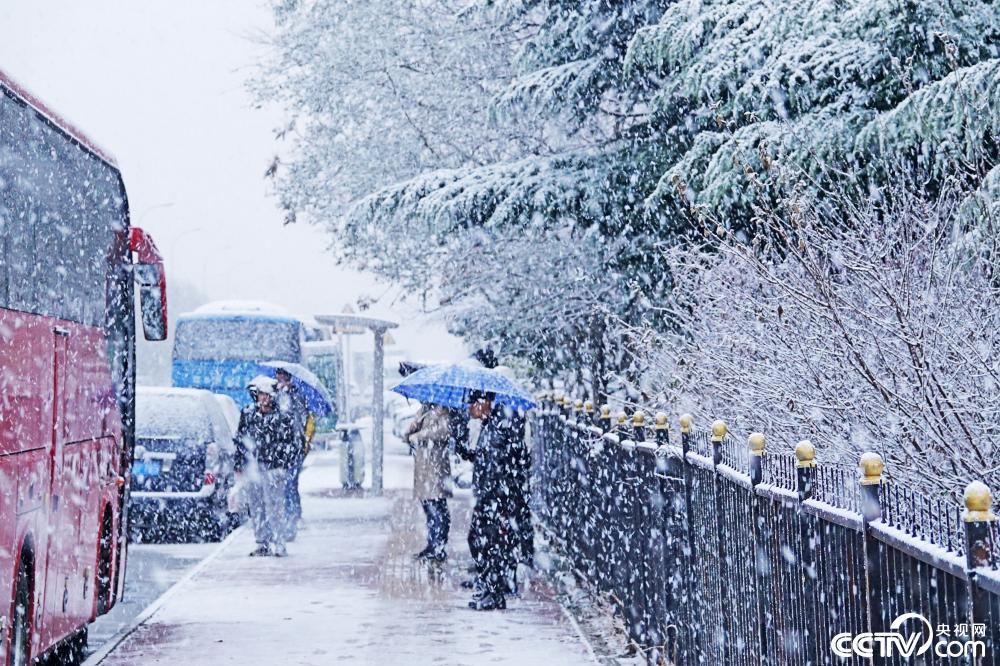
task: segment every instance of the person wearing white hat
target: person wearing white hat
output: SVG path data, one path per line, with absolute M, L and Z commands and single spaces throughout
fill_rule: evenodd
M 247 474 L 251 514 L 257 546 L 250 556 L 286 556 L 286 521 L 285 492 L 289 466 L 294 463 L 298 452 L 293 420 L 290 415 L 278 409 L 276 401 L 277 387 L 274 379 L 262 375 L 254 378 L 246 387 L 254 401 L 242 410 L 239 424 L 235 438 L 236 450 L 234 466 L 238 475 Z

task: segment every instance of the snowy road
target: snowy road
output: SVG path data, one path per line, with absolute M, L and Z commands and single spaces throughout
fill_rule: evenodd
M 99 618 L 89 629 L 89 652 L 99 649 L 106 641 L 128 624 L 202 559 L 219 547 L 219 543 L 201 543 L 197 544 L 144 544 L 130 546 L 124 598 L 108 614 Z

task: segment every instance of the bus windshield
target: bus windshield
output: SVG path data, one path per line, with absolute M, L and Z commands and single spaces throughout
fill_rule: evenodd
M 298 363 L 301 357 L 299 327 L 295 322 L 270 321 L 241 318 L 237 319 L 191 319 L 178 322 L 174 348 L 174 358 L 178 360 L 230 360 L 259 361 L 278 360 Z

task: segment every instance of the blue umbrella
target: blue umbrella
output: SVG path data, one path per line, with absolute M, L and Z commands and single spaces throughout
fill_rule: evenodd
M 499 373 L 485 368 L 456 365 L 437 365 L 423 368 L 409 375 L 391 390 L 412 399 L 453 408 L 462 408 L 467 405 L 470 392 L 475 391 L 496 394 L 495 402 L 516 409 L 528 410 L 537 406 L 529 393 Z
M 269 361 L 259 364 L 260 372 L 273 378 L 279 369 L 287 372 L 292 378 L 292 383 L 301 393 L 305 399 L 309 409 L 318 418 L 333 413 L 333 402 L 326 388 L 316 375 L 300 364 L 280 361 Z

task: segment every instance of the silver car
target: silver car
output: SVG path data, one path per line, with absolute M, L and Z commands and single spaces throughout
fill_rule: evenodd
M 241 517 L 228 513 L 228 493 L 234 482 L 233 455 L 235 451 L 233 417 L 215 394 L 205 390 L 167 387 L 138 387 L 136 402 L 136 443 L 131 478 L 130 527 L 134 540 L 161 540 L 178 532 L 197 539 L 218 539 L 228 533 Z

